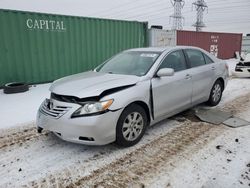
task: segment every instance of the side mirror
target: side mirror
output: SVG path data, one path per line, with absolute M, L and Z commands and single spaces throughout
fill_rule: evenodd
M 174 75 L 174 69 L 170 68 L 164 68 L 160 69 L 157 73 L 158 78 L 159 77 L 172 76 Z

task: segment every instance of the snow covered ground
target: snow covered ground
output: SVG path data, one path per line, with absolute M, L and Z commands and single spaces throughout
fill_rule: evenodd
M 235 128 L 229 128 L 223 125 L 217 126 L 201 122 L 187 114 L 183 113 L 159 123 L 148 130 L 140 143 L 130 148 L 120 148 L 113 144 L 101 147 L 87 146 L 64 142 L 50 133 L 37 134 L 34 123 L 37 109 L 44 98 L 49 97 L 49 83 L 31 87 L 29 92 L 18 94 L 5 95 L 0 89 L 0 187 L 73 187 L 163 187 L 224 187 L 250 187 L 250 126 Z M 230 78 L 219 107 L 233 112 L 235 116 L 243 118 L 250 121 L 250 79 Z M 228 61 L 229 66 L 232 70 L 237 61 L 233 59 Z
M 169 166 L 164 169 L 146 184 L 150 187 L 164 187 L 169 184 L 172 187 L 184 187 L 225 188 L 250 187 L 250 137 L 249 139 L 250 131 L 250 125 L 244 127 L 231 129 L 227 128 L 219 135 L 207 145 L 206 145 L 195 154 L 191 156 L 186 156 L 184 157 L 180 156 L 175 159 L 175 167 L 169 168 Z M 237 113 L 237 116 L 249 121 L 250 123 L 250 104 L 248 100 L 247 109 L 243 112 Z
M 33 123 L 35 119 L 37 111 L 39 107 L 42 102 L 46 97 L 48 98 L 50 94 L 48 89 L 51 84 L 40 84 L 42 85 L 32 86 L 30 87 L 29 91 L 25 92 L 26 93 L 10 94 L 5 94 L 4 95 L 3 90 L 0 90 L 0 123 L 0 129 L 3 128 L 8 128 L 17 126 L 21 126 Z

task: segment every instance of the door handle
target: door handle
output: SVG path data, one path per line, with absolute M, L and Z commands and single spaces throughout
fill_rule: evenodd
M 211 69 L 214 70 L 216 69 L 213 65 Z
M 188 73 L 185 77 L 185 79 L 191 79 L 193 77 L 189 74 Z

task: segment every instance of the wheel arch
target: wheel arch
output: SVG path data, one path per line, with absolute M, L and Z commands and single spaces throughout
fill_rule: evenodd
M 149 114 L 150 114 L 149 109 L 146 103 L 142 101 L 134 101 L 130 103 L 123 109 L 123 111 L 120 116 L 118 122 L 116 126 L 116 138 L 115 142 L 120 146 L 124 146 L 127 147 L 132 146 L 139 142 L 145 133 L 146 128 L 150 121 Z M 143 112 L 143 116 L 147 119 L 147 125 L 144 124 L 144 125 L 140 133 L 135 139 L 130 141 L 125 138 L 122 132 L 123 122 L 125 119 L 127 115 L 130 115 L 128 114 L 134 111 L 132 110 L 136 110 L 137 109 L 142 112 L 143 109 L 145 111 L 145 115 Z M 138 109 L 139 107 L 140 109 L 140 110 Z M 125 113 L 125 114 L 122 113 L 126 112 Z M 128 109 L 131 108 L 133 109 Z
M 150 111 L 148 105 L 143 101 L 138 101 L 140 100 L 136 101 L 135 101 L 129 104 L 124 108 L 126 108 L 131 105 L 134 104 L 136 104 L 141 107 L 145 110 L 147 116 L 148 124 L 149 125 L 151 121 Z

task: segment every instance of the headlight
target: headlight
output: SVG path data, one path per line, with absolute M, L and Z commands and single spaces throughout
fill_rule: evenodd
M 77 117 L 90 115 L 94 115 L 97 114 L 102 113 L 108 110 L 108 109 L 111 105 L 113 103 L 113 99 L 109 99 L 111 100 L 96 102 L 89 102 L 81 104 L 84 105 L 81 107 L 72 114 L 72 118 Z

